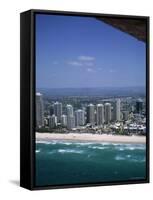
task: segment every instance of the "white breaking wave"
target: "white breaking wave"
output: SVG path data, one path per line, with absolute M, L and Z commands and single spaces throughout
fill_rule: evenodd
M 130 147 L 126 149 L 130 150 L 136 150 L 136 148 L 134 147 Z
M 104 142 L 103 143 L 99 143 L 104 146 L 111 145 L 113 143 Z
M 117 146 L 122 145 L 121 143 L 112 143 L 113 146 Z
M 138 146 L 128 145 L 122 146 L 124 145 L 118 145 L 120 146 L 115 146 L 115 149 L 118 150 L 122 151 L 127 150 L 132 150 L 130 151 L 137 150 L 144 150 L 147 148 L 144 146 Z
M 36 144 L 48 144 L 46 145 L 50 144 L 54 145 L 59 144 L 63 144 L 63 142 L 59 142 L 56 140 L 49 141 L 43 140 L 40 140 L 36 141 Z
M 115 160 L 125 160 L 126 158 L 122 156 L 117 156 L 116 155 Z
M 40 149 L 34 151 L 37 153 L 41 152 L 40 151 Z
M 94 143 L 88 142 L 76 142 L 78 143 L 73 143 L 79 146 L 81 146 L 92 145 Z
M 119 160 L 117 161 L 123 160 L 127 160 L 128 158 L 128 161 L 135 162 L 145 162 L 146 161 L 144 157 L 143 159 L 134 157 L 128 154 L 129 155 L 123 156 L 119 155 L 115 156 L 115 160 Z
M 46 141 L 36 141 L 36 143 L 41 144 L 52 144 L 52 142 Z
M 69 149 L 59 149 L 58 152 L 61 153 L 76 153 L 80 154 L 83 153 L 83 150 L 79 150 Z
M 119 148 L 120 151 L 124 151 L 124 148 Z
M 89 146 L 88 148 L 94 149 L 98 149 L 102 150 L 103 149 L 108 149 L 108 147 L 100 146 Z
M 140 162 L 141 163 L 147 161 L 144 159 L 132 159 L 129 161 L 136 162 Z
M 74 143 L 70 142 L 72 143 L 68 142 L 64 142 L 61 144 L 68 145 L 72 145 Z

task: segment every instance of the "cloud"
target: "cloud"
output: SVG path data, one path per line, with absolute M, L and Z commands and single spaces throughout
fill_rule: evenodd
M 68 61 L 67 64 L 74 66 L 82 66 L 83 64 L 83 63 L 76 61 Z
M 94 62 L 92 62 L 96 59 L 94 57 L 90 56 L 78 56 L 77 58 L 73 60 L 67 61 L 67 64 L 74 66 L 87 66 L 91 67 L 94 66 Z
M 95 57 L 89 56 L 80 56 L 79 55 L 78 60 L 85 61 L 94 61 L 95 59 Z
M 90 72 L 95 72 L 95 70 L 91 68 L 87 68 L 87 72 L 92 73 Z

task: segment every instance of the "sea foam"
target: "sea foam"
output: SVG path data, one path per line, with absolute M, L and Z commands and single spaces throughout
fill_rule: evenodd
M 61 153 L 76 153 L 80 154 L 83 153 L 83 150 L 79 150 L 71 149 L 59 149 L 58 152 Z
M 102 146 L 90 146 L 87 148 L 94 149 L 100 149 L 98 150 L 108 149 L 108 147 Z
M 34 151 L 37 153 L 41 152 L 40 151 L 40 149 Z

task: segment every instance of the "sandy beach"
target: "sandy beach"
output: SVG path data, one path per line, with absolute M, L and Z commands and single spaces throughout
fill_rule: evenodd
M 100 135 L 96 134 L 87 134 L 85 133 L 81 134 L 71 133 L 67 134 L 53 133 L 36 133 L 36 140 L 38 141 L 42 141 L 61 140 L 81 141 L 85 141 L 102 142 L 119 143 L 137 143 L 142 144 L 146 143 L 146 137 L 144 136 L 128 136 L 110 135 L 104 134 Z

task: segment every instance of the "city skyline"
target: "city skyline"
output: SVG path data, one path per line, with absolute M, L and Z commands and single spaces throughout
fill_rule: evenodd
M 39 93 L 36 93 L 36 114 L 37 112 L 36 119 L 37 123 L 36 124 L 37 130 L 43 130 L 45 127 L 45 131 L 57 130 L 61 132 L 65 132 L 71 131 L 80 130 L 84 132 L 93 131 L 93 130 L 99 133 L 103 133 L 108 131 L 112 133 L 114 130 L 118 135 L 118 133 L 127 134 L 134 133 L 145 134 L 145 108 L 143 100 L 137 97 L 133 102 L 129 101 L 127 107 L 127 102 L 126 97 L 121 99 L 119 98 L 114 98 L 106 100 L 100 103 L 93 103 L 91 102 L 87 104 L 82 105 L 80 101 L 78 108 L 74 107 L 72 103 L 65 103 L 61 101 L 48 101 L 47 105 L 49 102 L 49 107 L 44 109 L 43 95 Z
M 36 87 L 39 88 L 64 88 L 97 87 L 120 87 L 141 86 L 145 86 L 145 80 L 146 74 L 145 70 L 146 66 L 145 50 L 146 48 L 144 43 L 135 39 L 127 34 L 120 31 L 92 17 L 80 17 L 47 15 L 37 14 L 36 27 Z

